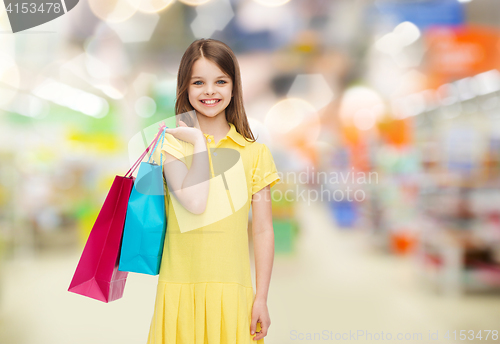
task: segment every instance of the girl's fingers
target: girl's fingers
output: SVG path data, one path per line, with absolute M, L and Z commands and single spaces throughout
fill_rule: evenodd
M 257 318 L 255 318 L 251 320 L 251 324 L 250 329 L 252 335 L 255 334 L 256 330 Z
M 256 321 L 259 323 L 260 327 L 260 331 L 256 332 L 255 333 L 255 337 L 254 335 L 253 340 L 257 341 L 262 339 L 267 336 L 268 328 L 269 326 L 265 324 L 263 324 L 260 320 Z

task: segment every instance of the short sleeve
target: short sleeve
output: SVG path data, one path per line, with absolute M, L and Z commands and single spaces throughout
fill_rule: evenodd
M 161 149 L 161 152 L 163 156 L 163 159 L 165 159 L 165 152 L 169 153 L 176 158 L 182 161 L 187 165 L 186 160 L 186 148 L 184 142 L 176 138 L 171 134 L 165 133 L 165 135 Z M 160 138 L 159 146 L 162 143 Z
M 262 189 L 268 185 L 273 186 L 280 181 L 279 175 L 275 165 L 274 160 L 269 149 L 265 144 L 261 144 L 257 155 L 254 160 L 254 163 L 252 177 L 252 194 L 254 194 Z

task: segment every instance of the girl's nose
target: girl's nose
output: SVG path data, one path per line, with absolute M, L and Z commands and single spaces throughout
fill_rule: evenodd
M 214 90 L 213 90 L 212 86 L 207 86 L 206 91 L 205 89 L 205 94 L 209 95 L 214 94 Z

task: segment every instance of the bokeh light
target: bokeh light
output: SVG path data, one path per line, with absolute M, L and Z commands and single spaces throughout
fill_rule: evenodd
M 127 43 L 149 41 L 159 21 L 160 17 L 156 12 L 146 13 L 138 11 L 125 21 L 115 22 L 108 22 L 107 24 L 118 36 L 122 42 Z
M 191 24 L 191 28 L 195 37 L 200 38 L 207 37 L 211 37 L 216 30 L 223 30 L 232 18 L 234 15 L 231 4 L 229 0 L 213 0 L 208 3 L 200 5 L 195 8 L 197 15 Z
M 59 105 L 67 107 L 92 117 L 99 118 L 106 116 L 109 110 L 109 106 L 106 100 L 93 94 L 86 92 L 62 83 L 48 77 L 47 79 L 35 88 L 33 94 L 39 97 L 53 102 Z
M 111 0 L 107 1 L 93 0 L 89 0 L 89 4 L 92 11 L 96 16 L 104 21 L 112 23 L 115 22 L 121 22 L 125 21 L 134 15 L 138 10 L 142 0 Z
M 370 124 L 373 126 L 374 123 L 385 114 L 386 108 L 384 101 L 376 91 L 364 86 L 354 86 L 346 90 L 342 96 L 339 112 L 340 117 L 344 124 L 349 125 L 353 124 L 353 118 L 356 118 L 356 124 L 363 120 L 366 120 L 366 126 Z M 364 125 L 360 126 L 366 129 L 363 130 L 369 129 Z
M 275 7 L 284 5 L 290 1 L 291 0 L 253 0 L 256 2 L 262 5 L 270 7 Z
M 325 106 L 332 101 L 334 95 L 330 87 L 322 74 L 301 74 L 297 75 L 287 95 L 290 98 L 300 98 L 305 100 L 309 103 L 314 106 L 316 110 L 320 110 Z
M 403 22 L 396 26 L 393 31 L 385 35 L 378 40 L 375 44 L 376 48 L 385 53 L 392 55 L 399 53 L 403 48 L 415 42 L 421 35 L 420 31 L 416 25 L 410 22 Z
M 163 10 L 168 6 L 174 2 L 176 0 L 141 0 L 140 7 L 139 5 L 139 10 L 143 12 L 148 13 L 158 12 Z
M 9 103 L 15 96 L 18 91 L 20 84 L 20 78 L 18 66 L 16 65 L 15 61 L 11 56 L 4 53 L 0 52 L 0 86 L 1 90 L 0 95 L 0 107 Z
M 269 111 L 264 122 L 275 142 L 315 142 L 319 136 L 320 128 L 320 123 L 317 111 L 311 104 L 304 100 L 293 98 L 288 98 L 277 102 Z
M 210 1 L 217 1 L 215 0 L 178 0 L 181 2 L 187 5 L 192 6 L 197 6 L 205 4 L 209 2 Z
M 138 98 L 135 103 L 135 110 L 136 112 L 139 116 L 147 118 L 153 116 L 156 111 L 157 108 L 156 103 L 152 98 L 145 96 L 141 96 L 143 97 Z

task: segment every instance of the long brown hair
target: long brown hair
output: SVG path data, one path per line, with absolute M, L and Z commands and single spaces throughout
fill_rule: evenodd
M 241 78 L 239 65 L 235 55 L 229 46 L 222 42 L 214 39 L 200 39 L 194 41 L 186 50 L 181 60 L 177 77 L 177 95 L 175 109 L 177 115 L 194 110 L 189 101 L 188 92 L 192 71 L 193 64 L 200 58 L 205 58 L 216 64 L 222 71 L 232 79 L 233 87 L 231 100 L 225 111 L 226 120 L 234 125 L 237 131 L 246 139 L 250 139 L 256 141 L 248 123 L 247 116 L 243 104 Z

